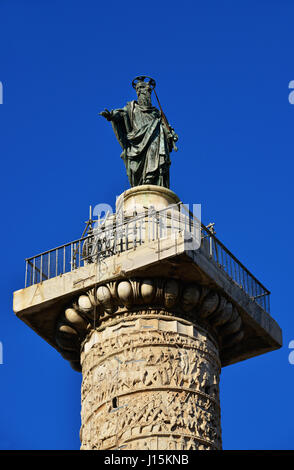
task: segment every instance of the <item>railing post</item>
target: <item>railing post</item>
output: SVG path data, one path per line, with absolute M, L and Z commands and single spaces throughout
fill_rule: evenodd
M 70 244 L 71 250 L 70 255 L 71 259 L 70 263 L 71 267 L 71 272 L 73 269 L 73 245 L 72 243 Z
M 234 270 L 235 280 L 239 285 L 239 278 L 238 280 L 237 270 L 236 263 L 237 262 L 233 261 Z
M 140 241 L 140 245 L 142 245 L 142 220 L 145 220 L 141 218 L 139 224 L 139 233 Z
M 242 273 L 243 281 L 244 290 L 247 292 L 246 284 L 245 275 L 244 269 L 242 269 Z
M 126 225 L 125 236 L 125 242 L 126 250 L 128 250 L 128 234 L 129 228 L 129 224 L 127 221 Z
M 33 280 L 32 284 L 36 283 L 35 282 L 35 259 L 34 257 L 33 266 Z
M 65 261 L 66 255 L 65 246 L 64 244 L 63 253 L 63 275 L 65 272 Z
M 212 257 L 212 238 L 210 234 L 209 237 L 209 256 Z
M 28 262 L 29 261 L 25 260 L 26 264 L 25 271 L 25 289 L 27 286 L 27 278 L 28 266 Z
M 221 246 L 221 265 L 223 269 L 224 267 L 223 252 L 223 248 Z

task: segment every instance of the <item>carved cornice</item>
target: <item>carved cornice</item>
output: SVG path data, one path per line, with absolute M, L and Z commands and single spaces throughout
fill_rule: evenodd
M 100 330 L 117 322 L 134 317 L 161 317 L 173 319 L 180 318 L 184 321 L 204 328 L 218 344 L 220 350 L 232 348 L 241 341 L 244 335 L 241 318 L 236 307 L 216 290 L 201 286 L 195 283 L 185 283 L 179 280 L 170 278 L 160 278 L 146 279 L 134 278 L 107 282 L 85 292 L 75 299 L 58 319 L 56 331 L 56 341 L 64 358 L 69 360 L 74 369 L 80 370 L 80 353 L 81 345 L 88 333 L 94 329 Z

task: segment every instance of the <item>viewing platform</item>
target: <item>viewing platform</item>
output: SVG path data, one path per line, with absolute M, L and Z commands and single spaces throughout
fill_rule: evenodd
M 221 348 L 221 357 L 222 365 L 226 365 L 279 348 L 282 342 L 280 328 L 270 314 L 270 292 L 262 284 L 223 244 L 180 200 L 167 200 L 162 206 L 157 199 L 157 211 L 153 206 L 141 204 L 139 211 L 129 203 L 125 205 L 123 215 L 117 208 L 117 213 L 105 218 L 104 223 L 89 231 L 86 236 L 37 255 L 26 259 L 25 280 L 25 288 L 14 292 L 14 311 L 18 316 L 56 349 L 61 350 L 56 341 L 56 322 L 69 303 L 83 293 L 108 281 L 118 281 L 135 276 L 143 279 L 150 278 L 170 277 L 176 280 L 214 289 L 235 305 L 242 320 L 242 339 L 231 348 Z

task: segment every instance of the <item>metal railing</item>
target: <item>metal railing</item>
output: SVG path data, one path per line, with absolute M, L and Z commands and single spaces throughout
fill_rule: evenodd
M 89 232 L 87 236 L 52 249 L 30 258 L 26 258 L 25 287 L 32 285 L 77 269 L 90 263 L 97 262 L 116 254 L 135 249 L 146 242 L 164 238 L 181 233 L 188 240 L 194 240 L 194 249 L 199 248 L 202 253 L 221 270 L 253 300 L 257 303 L 266 311 L 270 312 L 269 292 L 231 252 L 224 246 L 220 240 L 191 213 L 184 204 L 179 203 L 159 211 L 152 210 L 126 219 L 120 223 L 113 217 L 105 224 Z
M 226 273 L 229 278 L 243 290 L 244 290 L 249 297 L 261 306 L 266 312 L 270 313 L 270 291 L 258 281 L 256 277 L 231 253 L 216 236 L 212 233 L 202 224 L 202 235 L 201 252 L 214 261 L 217 266 Z

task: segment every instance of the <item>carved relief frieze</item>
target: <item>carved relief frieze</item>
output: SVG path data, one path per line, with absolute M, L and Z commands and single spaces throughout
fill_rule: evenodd
M 120 336 L 123 349 L 120 344 L 116 351 L 111 354 L 111 345 L 116 345 L 111 337 L 106 344 L 100 334 L 96 334 L 95 341 L 83 357 L 82 412 L 82 448 L 112 449 L 123 446 L 129 449 L 146 448 L 156 444 L 160 448 L 191 448 L 221 448 L 221 440 L 219 398 L 219 383 L 220 363 L 215 345 L 206 338 L 202 346 L 197 339 L 183 337 L 182 347 L 178 346 L 180 335 L 176 332 L 149 331 L 137 331 L 129 336 L 127 345 Z M 167 333 L 174 338 L 175 342 L 166 342 Z M 149 337 L 149 343 L 142 342 L 142 337 Z M 105 354 L 101 354 L 100 339 L 103 343 L 103 350 Z

